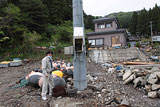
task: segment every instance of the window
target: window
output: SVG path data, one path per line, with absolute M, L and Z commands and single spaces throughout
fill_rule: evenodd
M 106 28 L 111 28 L 112 26 L 112 24 L 111 23 L 107 23 L 106 26 Z
M 89 43 L 91 43 L 91 45 L 95 45 L 95 40 L 89 40 Z
M 96 39 L 96 45 L 103 45 L 103 39 Z
M 103 45 L 103 39 L 92 39 L 94 40 L 89 40 L 89 44 L 90 42 L 92 46 L 97 45 L 98 46 L 99 45 Z
M 101 29 L 105 28 L 105 25 L 103 24 L 98 24 L 98 28 Z

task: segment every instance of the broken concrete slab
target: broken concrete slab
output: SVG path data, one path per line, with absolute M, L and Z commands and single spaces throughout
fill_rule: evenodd
M 160 89 L 160 84 L 153 84 L 152 87 L 153 92 L 154 91 Z
M 151 72 L 155 72 L 159 71 L 160 73 L 160 69 L 157 67 L 153 67 L 151 70 Z
M 129 78 L 124 81 L 123 84 L 126 84 L 132 81 L 136 78 L 135 74 L 132 74 Z
M 152 92 L 148 92 L 148 97 L 150 98 L 154 98 L 159 97 L 157 95 L 157 91 L 150 91 Z
M 134 84 L 134 88 L 138 86 L 136 85 L 143 85 L 141 84 L 143 81 L 142 77 L 140 77 L 136 78 L 133 82 Z
M 136 73 L 141 71 L 139 70 L 141 69 L 135 69 L 131 71 L 134 72 Z
M 123 76 L 123 80 L 125 80 L 131 76 L 132 75 L 132 71 L 129 69 L 127 70 L 126 70 L 125 74 Z
M 158 80 L 157 75 L 156 74 L 152 74 L 148 77 L 147 82 L 151 84 L 155 84 Z
M 157 92 L 158 97 L 160 97 L 160 88 Z
M 121 103 L 122 104 L 129 106 L 129 104 L 128 100 L 124 99 Z
M 160 81 L 160 72 L 154 72 L 155 76 L 156 74 L 158 78 Z

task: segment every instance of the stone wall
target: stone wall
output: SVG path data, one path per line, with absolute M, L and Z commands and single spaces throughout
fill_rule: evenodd
M 104 63 L 110 61 L 124 61 L 134 58 L 139 58 L 143 60 L 147 59 L 146 58 L 146 56 L 138 49 L 134 47 L 133 48 L 121 49 L 94 49 L 93 51 L 93 49 L 89 51 L 89 58 L 91 58 L 91 60 L 97 63 Z

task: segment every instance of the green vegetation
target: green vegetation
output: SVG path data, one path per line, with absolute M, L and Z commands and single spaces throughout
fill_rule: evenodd
M 133 13 L 134 12 L 120 12 L 118 13 L 113 13 L 106 16 L 104 17 L 109 17 L 110 18 L 114 17 L 117 18 L 122 28 L 129 28 L 130 23 Z
M 30 58 L 37 59 L 43 57 L 45 52 L 50 46 L 54 47 L 53 50 L 55 54 L 55 58 L 59 58 L 60 59 L 65 57 L 63 54 L 63 50 L 64 46 L 68 46 L 72 45 L 73 31 L 72 24 L 72 0 L 63 0 L 63 2 L 59 0 L 5 0 L 1 0 L 0 3 L 0 60 L 4 59 L 8 59 L 8 60 L 16 57 L 23 58 Z M 92 29 L 94 28 L 92 22 L 94 18 L 93 16 L 85 14 L 85 24 L 88 28 Z M 37 47 L 47 48 L 45 51 L 40 48 L 37 49 Z
M 148 11 L 145 9 L 142 10 L 138 12 L 134 12 L 132 17 L 131 22 L 129 29 L 130 32 L 134 35 L 136 35 L 148 37 L 151 35 L 150 25 L 150 21 L 152 21 L 153 33 L 153 35 L 158 35 L 159 33 L 157 32 L 160 32 L 160 9 L 157 5 L 157 3 L 153 9 L 149 9 L 149 11 Z
M 63 54 L 63 50 L 64 46 L 68 46 L 72 45 L 73 32 L 72 19 L 72 0 L 63 0 L 63 2 L 59 0 L 0 0 L 0 60 L 5 59 L 11 59 L 16 57 L 23 58 L 32 58 L 37 59 L 42 57 L 47 49 L 51 46 L 54 47 L 53 50 L 55 54 L 55 58 L 61 59 L 65 57 Z M 155 7 L 148 11 L 144 9 L 138 12 L 125 12 L 115 13 L 105 16 L 108 17 L 116 17 L 119 21 L 122 28 L 130 29 L 128 30 L 135 35 L 150 35 L 150 21 L 153 21 L 153 34 L 156 35 L 160 30 L 160 9 L 156 4 Z M 95 17 L 91 15 L 84 14 L 84 24 L 87 32 L 94 31 L 94 25 L 91 21 L 99 17 Z M 45 51 L 37 47 L 47 48 Z
M 155 7 L 154 7 L 148 11 L 144 8 L 144 9 L 140 11 L 128 12 L 124 12 L 114 13 L 104 16 L 107 17 L 116 17 L 119 21 L 120 24 L 122 28 L 124 28 L 128 29 L 131 33 L 133 35 L 143 36 L 148 37 L 151 35 L 150 25 L 150 21 L 152 21 L 153 27 L 152 25 L 153 29 L 153 35 L 155 35 L 159 34 L 160 30 L 160 7 L 156 6 L 158 5 L 156 3 Z

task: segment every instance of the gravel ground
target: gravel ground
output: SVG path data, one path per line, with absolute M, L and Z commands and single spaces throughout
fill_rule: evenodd
M 159 107 L 160 103 L 158 98 L 156 99 L 152 99 L 148 98 L 145 92 L 140 88 L 133 88 L 133 85 L 123 85 L 121 79 L 117 78 L 116 73 L 108 73 L 98 65 L 93 63 L 89 63 L 87 64 L 88 70 L 87 69 L 89 79 L 88 82 L 88 87 L 86 90 L 82 91 L 78 91 L 78 93 L 76 96 L 68 97 L 60 97 L 56 98 L 47 96 L 48 100 L 46 101 L 42 101 L 41 99 L 40 92 L 41 94 L 41 89 L 36 89 L 29 86 L 24 87 L 22 88 L 10 89 L 9 86 L 15 85 L 16 82 L 21 78 L 26 75 L 34 68 L 39 68 L 41 64 L 40 65 L 40 61 L 32 61 L 32 62 L 24 64 L 23 66 L 15 67 L 4 68 L 0 68 L 0 107 L 76 107 L 114 107 L 117 105 L 124 99 L 128 100 L 129 104 L 133 107 Z

